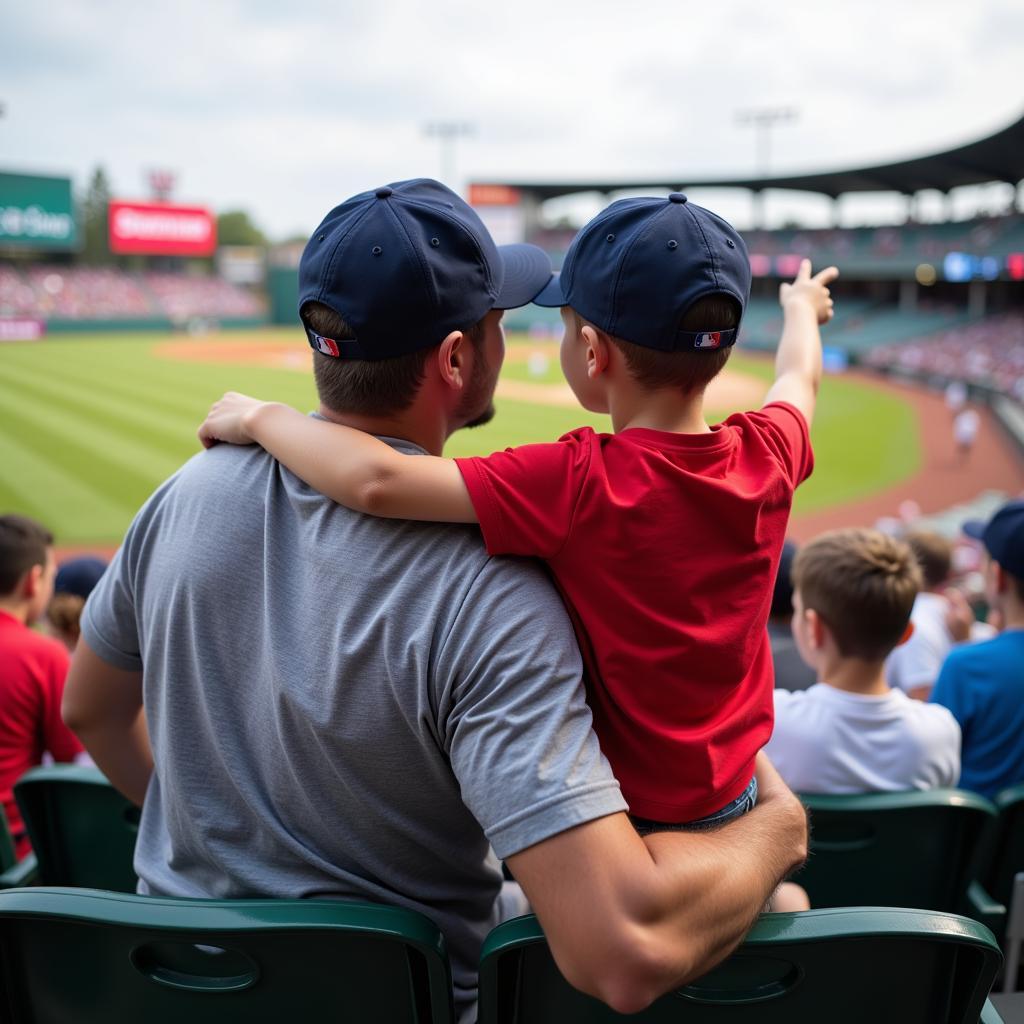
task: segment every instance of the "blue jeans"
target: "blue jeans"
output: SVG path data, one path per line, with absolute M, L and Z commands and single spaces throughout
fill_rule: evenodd
M 632 823 L 641 836 L 660 831 L 704 831 L 716 828 L 749 812 L 756 805 L 758 790 L 756 778 L 752 779 L 742 794 L 734 800 L 709 816 L 694 821 L 679 823 L 665 823 L 631 816 Z

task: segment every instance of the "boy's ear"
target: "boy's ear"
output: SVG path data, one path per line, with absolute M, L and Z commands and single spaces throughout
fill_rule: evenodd
M 825 644 L 828 634 L 828 628 L 816 610 L 812 608 L 804 610 L 804 616 L 809 628 L 811 642 L 814 650 L 820 650 Z
M 457 330 L 450 333 L 442 342 L 439 348 L 437 356 L 438 369 L 442 380 L 450 387 L 460 391 L 464 386 L 466 379 L 466 344 L 465 337 L 462 331 Z
M 896 645 L 898 647 L 906 643 L 911 637 L 915 631 L 915 626 L 913 622 L 908 622 L 906 627 Z
M 589 325 L 583 325 L 581 332 L 581 337 L 586 347 L 586 359 L 587 375 L 589 379 L 595 379 L 607 370 L 610 357 L 610 343 L 607 337 L 601 332 Z
M 44 565 L 38 564 L 31 567 L 24 573 L 16 586 L 15 591 L 23 600 L 29 600 L 35 597 L 39 589 L 40 583 L 45 567 Z

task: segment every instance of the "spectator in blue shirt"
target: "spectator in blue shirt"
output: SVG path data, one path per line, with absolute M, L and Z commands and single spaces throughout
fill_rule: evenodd
M 989 557 L 985 569 L 987 599 L 1002 622 L 1002 631 L 991 640 L 954 649 L 946 659 L 930 699 L 950 709 L 962 729 L 962 765 L 960 785 L 990 798 L 1005 788 L 1024 781 L 1024 500 L 1015 500 L 1000 508 L 988 523 L 968 522 L 963 528 L 966 534 L 982 540 Z

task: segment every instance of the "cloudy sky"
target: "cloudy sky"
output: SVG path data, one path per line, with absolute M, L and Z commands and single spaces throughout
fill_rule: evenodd
M 829 168 L 910 156 L 972 140 L 1024 114 L 1024 4 L 1017 0 L 802 2 L 642 0 L 631 7 L 608 0 L 521 0 L 503 3 L 453 1 L 181 0 L 160 6 L 115 0 L 0 0 L 0 168 L 70 175 L 81 189 L 95 165 L 103 164 L 121 198 L 145 198 L 147 171 L 166 168 L 178 174 L 177 199 L 245 210 L 273 237 L 309 232 L 328 208 L 355 191 L 405 177 L 444 174 L 440 143 L 424 131 L 427 124 L 453 120 L 474 128 L 456 147 L 452 185 L 461 188 L 470 180 L 646 177 L 753 173 L 756 164 L 754 130 L 738 121 L 737 112 L 766 105 L 797 108 L 799 116 L 773 133 L 771 170 L 780 172 Z M 868 213 L 854 200 L 844 208 L 847 219 L 897 212 L 895 202 L 875 198 Z M 750 199 L 734 192 L 716 204 L 743 226 Z M 963 203 L 1005 203 L 1006 192 L 968 193 Z M 793 208 L 811 218 L 828 214 L 822 203 L 804 199 Z M 771 203 L 773 218 L 789 214 L 786 199 Z

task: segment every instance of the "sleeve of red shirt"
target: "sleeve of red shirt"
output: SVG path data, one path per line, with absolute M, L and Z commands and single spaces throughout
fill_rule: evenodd
M 70 663 L 70 659 L 63 646 L 54 641 L 43 686 L 41 724 L 44 749 L 58 762 L 70 762 L 84 749 L 76 737 L 63 722 L 61 716 L 61 701 Z
M 796 407 L 786 402 L 772 402 L 758 411 L 748 414 L 748 419 L 757 424 L 766 442 L 773 451 L 786 472 L 794 489 L 811 475 L 814 463 L 808 425 L 804 416 Z
M 557 554 L 566 541 L 590 461 L 595 435 L 588 427 L 564 436 L 556 443 L 527 445 L 476 458 L 461 458 L 456 460 L 470 495 L 489 554 L 511 554 L 549 558 Z

